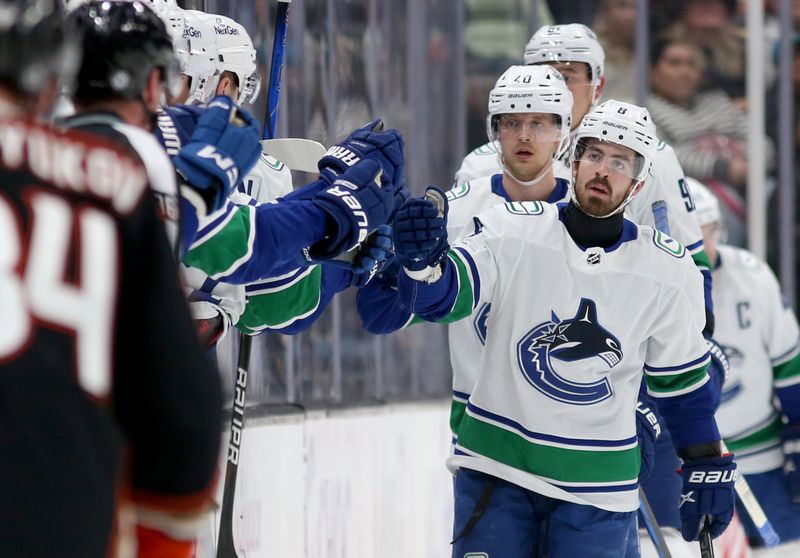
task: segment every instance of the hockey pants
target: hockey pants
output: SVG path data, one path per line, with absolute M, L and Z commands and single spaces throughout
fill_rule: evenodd
M 455 501 L 453 558 L 537 558 L 545 556 L 549 558 L 619 558 L 626 555 L 630 536 L 636 536 L 636 512 L 611 512 L 587 505 L 582 505 L 547 497 L 503 480 L 477 471 L 461 468 L 455 478 Z

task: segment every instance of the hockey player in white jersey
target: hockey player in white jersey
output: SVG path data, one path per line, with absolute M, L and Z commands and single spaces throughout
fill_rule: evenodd
M 639 461 L 634 414 L 643 372 L 683 460 L 682 535 L 688 540 L 696 539 L 705 524 L 714 537 L 723 531 L 732 516 L 735 470 L 732 454 L 723 455 L 713 414 L 715 394 L 707 373 L 709 354 L 701 332 L 705 323 L 702 279 L 684 247 L 666 235 L 623 218 L 622 211 L 644 185 L 658 143 L 646 109 L 616 102 L 614 114 L 601 106 L 583 121 L 574 141 L 572 201 L 558 206 L 526 201 L 497 206 L 476 216 L 465 235 L 448 251 L 445 196 L 431 191 L 440 206 L 422 198 L 407 201 L 396 213 L 393 236 L 398 257 L 404 268 L 397 281 L 402 305 L 432 322 L 464 319 L 485 302 L 493 305 L 478 377 L 458 427 L 458 445 L 449 465 L 460 468 L 455 483 L 454 556 L 481 555 L 512 557 L 624 556 L 638 505 L 637 480 Z
M 649 225 L 671 236 L 686 246 L 698 267 L 706 275 L 707 331 L 709 337 L 713 332 L 713 316 L 710 293 L 711 283 L 707 257 L 703 251 L 701 234 L 692 214 L 694 207 L 679 163 L 671 147 L 662 142 L 655 153 L 648 186 L 626 209 L 626 217 L 636 223 Z M 549 64 L 563 74 L 573 95 L 572 128 L 577 129 L 586 113 L 600 100 L 605 82 L 604 71 L 604 52 L 594 33 L 582 23 L 540 27 L 525 47 L 524 58 L 525 64 Z M 489 142 L 466 156 L 455 176 L 455 185 L 497 172 L 503 164 L 495 142 Z M 571 171 L 566 153 L 555 165 L 555 177 L 569 178 Z
M 698 181 L 689 179 L 697 209 L 696 214 L 703 231 L 706 249 L 713 263 L 714 289 L 713 293 L 717 322 L 716 338 L 724 347 L 730 361 L 730 373 L 717 414 L 720 431 L 730 449 L 736 453 L 739 466 L 782 542 L 795 542 L 769 551 L 764 555 L 800 556 L 800 423 L 800 332 L 795 314 L 784 302 L 777 279 L 766 264 L 748 251 L 721 243 L 724 237 L 718 199 Z M 760 543 L 760 538 L 748 519 L 746 511 L 740 508 L 740 517 L 751 542 Z

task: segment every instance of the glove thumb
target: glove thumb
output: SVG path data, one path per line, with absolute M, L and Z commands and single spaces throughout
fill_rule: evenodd
M 440 216 L 446 217 L 449 207 L 448 201 L 445 192 L 436 186 L 429 186 L 426 190 L 424 198 L 432 203 L 436 206 Z

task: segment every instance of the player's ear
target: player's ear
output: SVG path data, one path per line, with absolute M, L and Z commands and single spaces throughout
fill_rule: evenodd
M 606 80 L 605 76 L 601 76 L 597 86 L 594 92 L 594 96 L 593 100 L 595 104 L 599 102 Z

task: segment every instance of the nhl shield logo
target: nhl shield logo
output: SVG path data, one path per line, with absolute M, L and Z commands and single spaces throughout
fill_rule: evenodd
M 525 335 L 517 345 L 517 362 L 526 380 L 536 389 L 551 399 L 574 405 L 591 405 L 609 399 L 613 394 L 607 375 L 594 382 L 576 382 L 561 376 L 553 367 L 552 359 L 567 362 L 573 362 L 597 357 L 609 368 L 613 368 L 622 360 L 623 354 L 621 344 L 618 339 L 598 322 L 596 304 L 591 299 L 581 298 L 575 317 L 562 320 L 552 311 L 550 320 L 537 326 Z
M 599 264 L 601 260 L 601 254 L 598 252 L 592 252 L 587 255 L 587 260 L 586 260 L 588 264 L 593 266 Z

